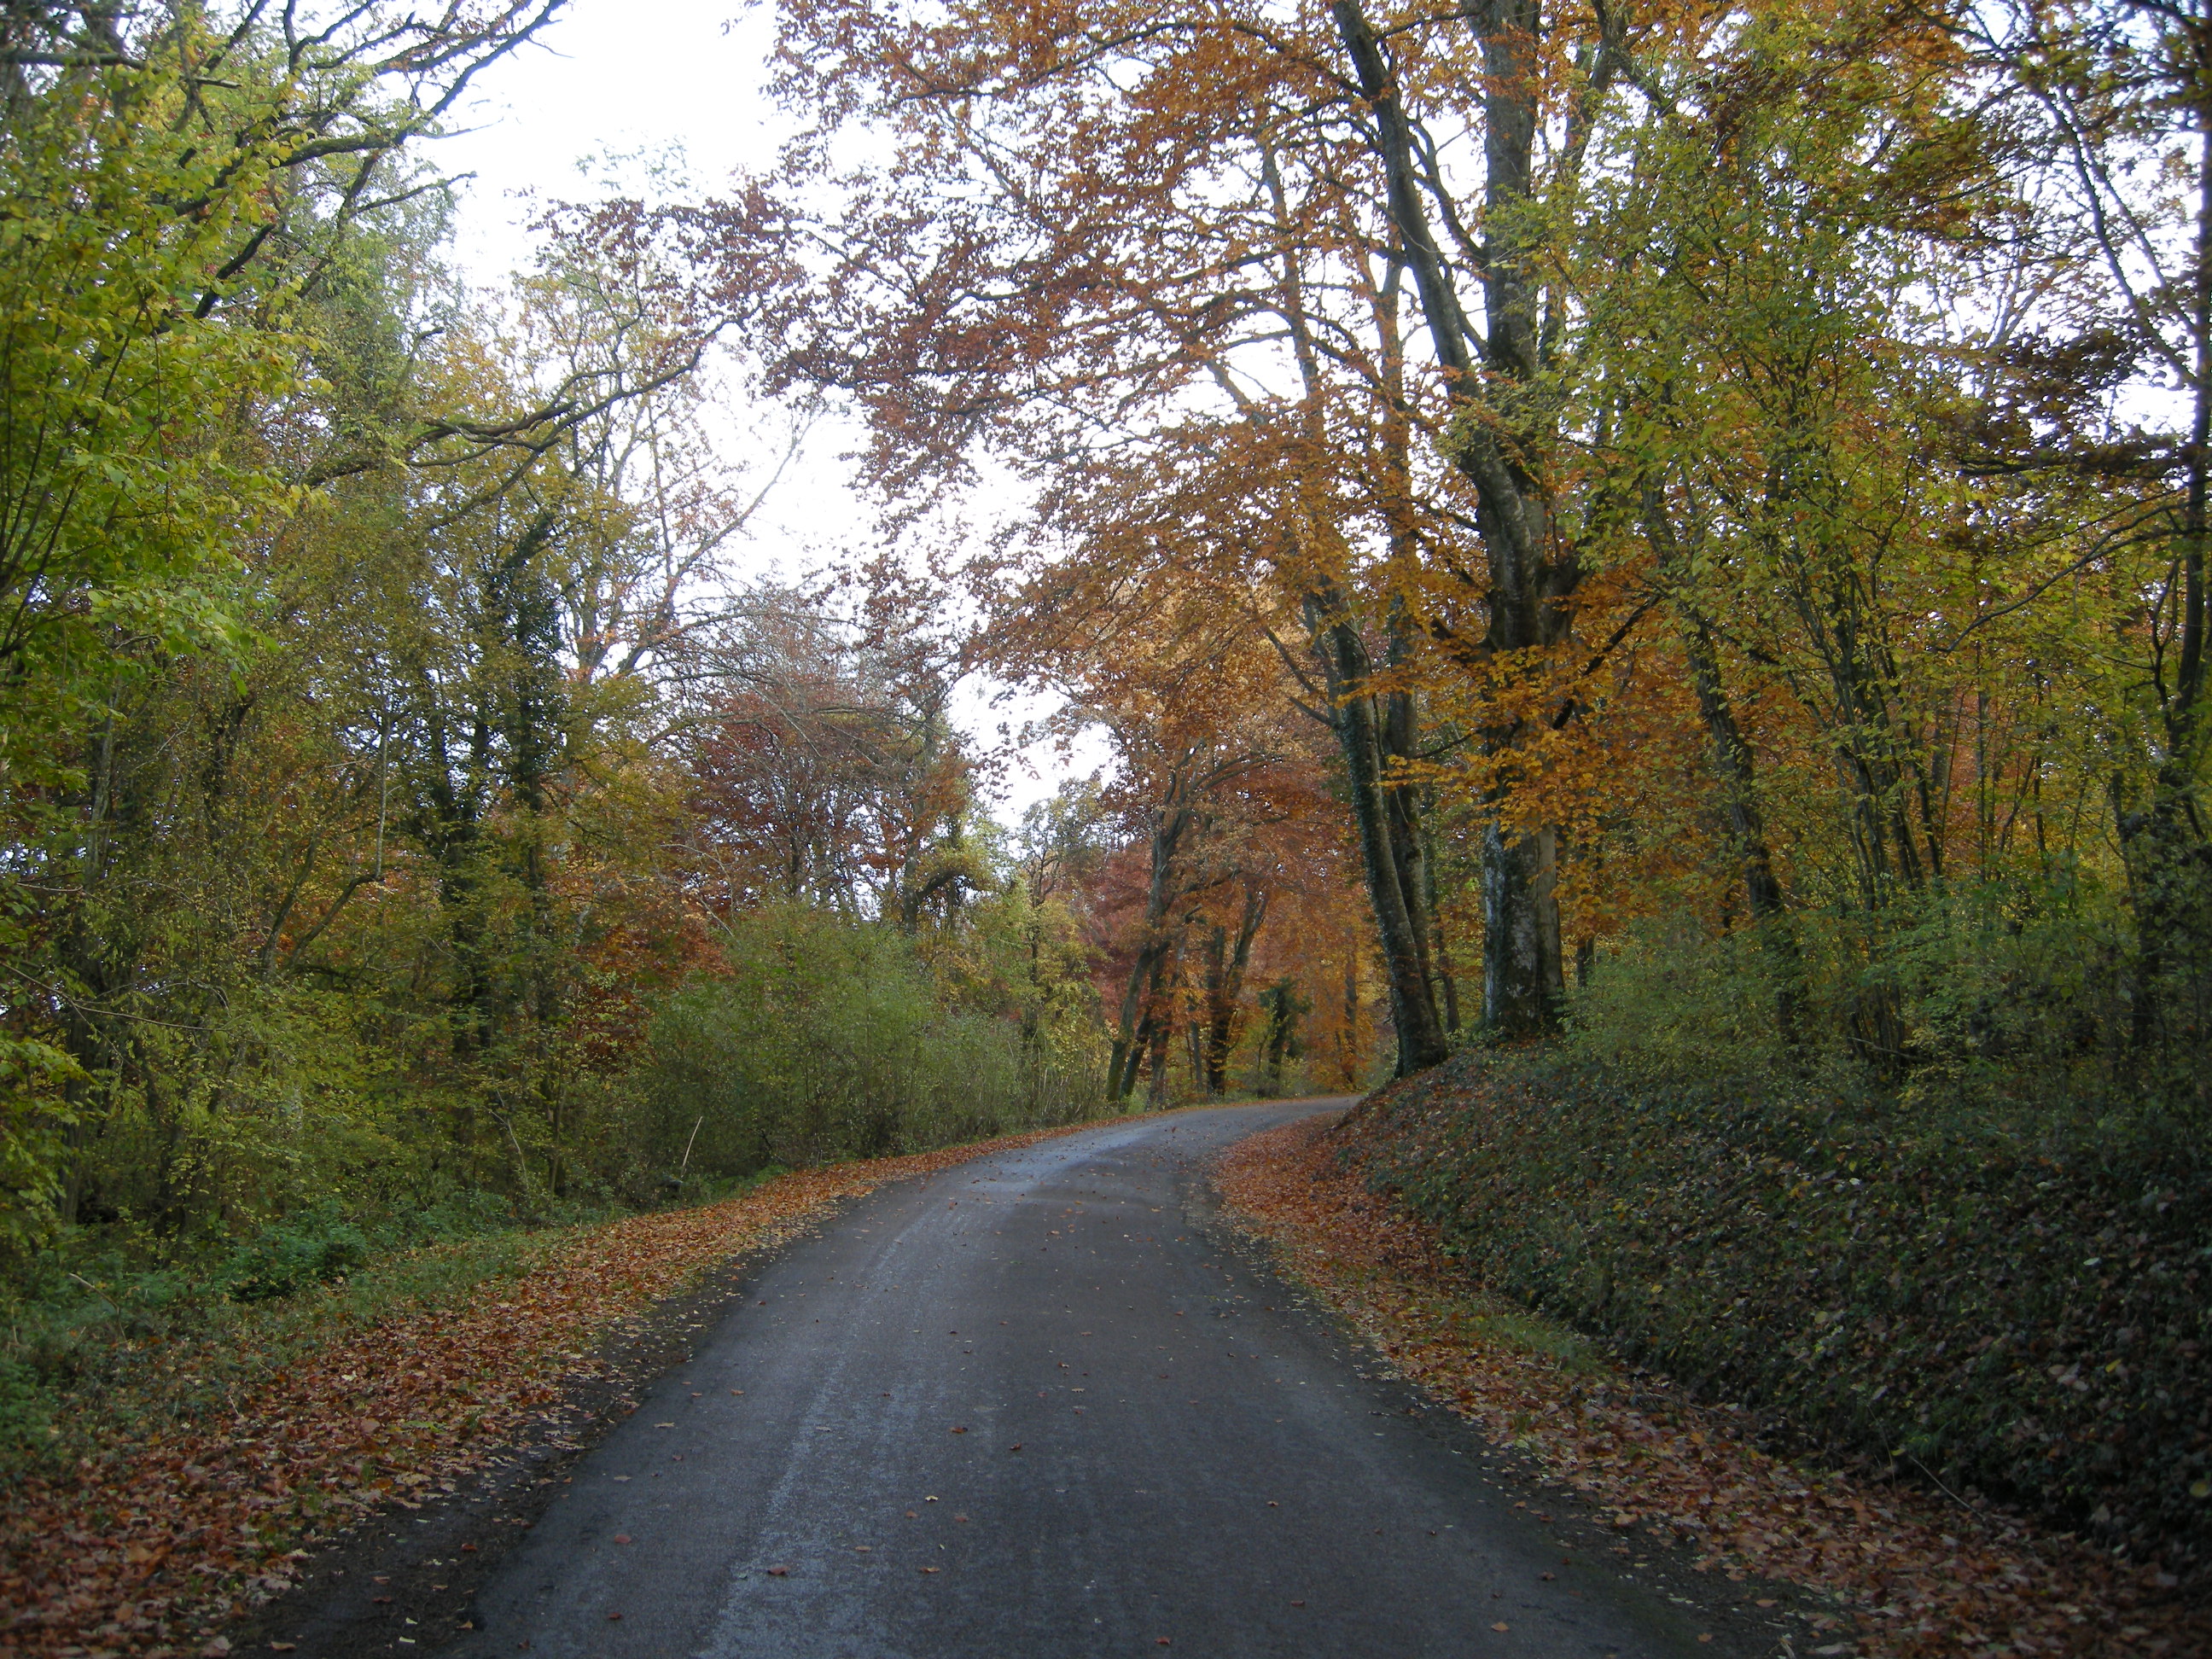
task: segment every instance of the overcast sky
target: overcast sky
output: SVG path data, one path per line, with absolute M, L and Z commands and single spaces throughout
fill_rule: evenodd
M 680 152 L 690 182 L 710 194 L 734 171 L 768 169 L 787 125 L 760 94 L 774 24 L 769 7 L 741 11 L 737 0 L 574 0 L 537 43 L 485 73 L 453 125 L 467 130 L 438 142 L 434 157 L 447 173 L 472 174 L 463 190 L 454 251 L 471 279 L 488 287 L 530 264 L 532 241 L 526 227 L 538 201 L 594 194 L 599 158 Z M 764 507 L 733 571 L 740 580 L 775 571 L 792 575 L 818 567 L 869 533 L 869 520 L 839 456 L 852 434 L 829 428 Z M 1071 768 L 1041 753 L 1032 757 L 1041 779 L 1012 778 L 996 814 L 1011 821 Z M 989 739 L 1001 723 L 1043 712 L 1034 702 L 1012 710 L 988 706 L 989 687 L 975 687 L 962 702 L 963 722 Z M 1082 748 L 1072 769 L 1086 773 L 1102 762 L 1102 747 Z M 739 410 L 721 429 L 735 436 L 751 422 Z

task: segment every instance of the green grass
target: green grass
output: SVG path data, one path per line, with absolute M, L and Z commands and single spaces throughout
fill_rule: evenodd
M 1482 1343 L 1514 1352 L 1534 1355 L 1553 1360 L 1571 1373 L 1586 1375 L 1602 1369 L 1604 1363 L 1591 1340 L 1570 1328 L 1525 1309 L 1469 1304 L 1455 1311 L 1450 1322 L 1457 1333 Z
M 288 1295 L 242 1302 L 233 1296 L 229 1255 L 190 1267 L 134 1268 L 118 1251 L 96 1252 L 81 1237 L 70 1253 L 49 1252 L 0 1320 L 0 1482 L 58 1465 L 120 1437 L 226 1406 L 245 1391 L 305 1356 L 403 1311 L 465 1306 L 489 1285 L 525 1275 L 575 1229 L 572 1224 L 535 1229 L 510 1228 L 402 1249 L 374 1256 L 337 1283 L 313 1283 Z

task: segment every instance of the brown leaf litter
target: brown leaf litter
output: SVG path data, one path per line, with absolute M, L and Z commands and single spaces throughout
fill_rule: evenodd
M 383 1507 L 418 1508 L 532 1430 L 573 1431 L 563 1398 L 573 1384 L 598 1374 L 604 1342 L 647 1309 L 738 1254 L 771 1249 L 823 1218 L 842 1199 L 1069 1131 L 1059 1127 L 915 1155 L 793 1172 L 714 1206 L 632 1217 L 580 1231 L 517 1279 L 495 1281 L 464 1307 L 405 1312 L 334 1343 L 260 1383 L 223 1416 L 163 1430 L 55 1474 L 22 1480 L 0 1523 L 0 1654 L 69 1659 L 228 1652 L 220 1624 L 289 1587 L 307 1550 Z
M 2013 1515 L 1917 1489 L 1819 1470 L 1758 1450 L 1747 1413 L 1692 1401 L 1666 1381 L 1588 1354 L 1566 1358 L 1496 1334 L 1528 1316 L 1480 1291 L 1443 1255 L 1435 1230 L 1371 1191 L 1340 1156 L 1339 1120 L 1323 1116 L 1251 1136 L 1227 1150 L 1215 1179 L 1228 1207 L 1406 1376 L 1492 1438 L 1530 1455 L 1548 1477 L 1582 1493 L 1618 1532 L 1692 1551 L 1697 1571 L 1799 1584 L 1829 1596 L 1838 1614 L 1816 1652 L 1917 1659 L 1929 1656 L 2150 1655 L 2184 1659 L 2212 1653 L 2212 1610 L 2176 1601 L 2170 1580 Z

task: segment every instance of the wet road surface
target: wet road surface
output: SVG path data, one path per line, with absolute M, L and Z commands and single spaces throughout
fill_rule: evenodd
M 1282 1282 L 1231 1249 L 1201 1172 L 1206 1158 L 1238 1137 L 1345 1102 L 1227 1108 L 1122 1121 L 878 1190 L 764 1266 L 748 1295 L 595 1450 L 480 1596 L 463 1653 L 556 1659 L 1030 1659 L 1176 1652 L 1228 1659 L 1447 1656 L 1592 1659 L 1742 1650 L 1675 1601 L 1576 1559 L 1485 1479 L 1474 1432 L 1441 1414 L 1408 1415 L 1405 1385 L 1363 1376 L 1358 1351 Z

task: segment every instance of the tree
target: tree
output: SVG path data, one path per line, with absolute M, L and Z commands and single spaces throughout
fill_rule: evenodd
M 1977 470 L 2045 483 L 2071 473 L 2107 478 L 2132 511 L 2081 560 L 2084 567 L 2132 545 L 2154 553 L 2126 637 L 2137 669 L 2128 697 L 2143 715 L 2137 739 L 2151 756 L 2147 777 L 2118 767 L 2109 790 L 2134 896 L 2140 957 L 2135 1018 L 2138 1042 L 2201 1038 L 2212 1003 L 2212 832 L 2200 799 L 2212 738 L 2206 707 L 2206 539 L 2212 535 L 2212 17 L 2201 6 L 2114 3 L 1999 7 L 1959 16 L 1960 36 L 2010 88 L 2015 115 L 2044 172 L 2051 267 L 2067 260 L 2066 275 L 2017 339 L 2014 365 L 2031 389 L 2023 396 L 1992 398 L 2002 414 L 1984 424 Z M 2123 386 L 2142 395 L 2145 425 L 2116 432 L 2110 392 Z

